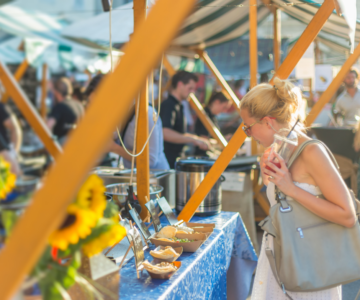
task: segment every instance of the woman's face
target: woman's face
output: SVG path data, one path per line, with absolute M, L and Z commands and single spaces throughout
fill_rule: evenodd
M 247 127 L 251 126 L 248 131 L 248 134 L 257 141 L 257 142 L 265 147 L 269 147 L 273 143 L 275 131 L 271 127 L 272 125 L 275 129 L 277 126 L 277 124 L 272 124 L 276 122 L 276 121 L 267 117 L 265 117 L 260 121 L 253 117 L 251 117 L 247 109 L 241 109 L 240 114 L 244 124 Z M 270 127 L 269 122 L 271 125 Z M 250 125 L 255 124 L 252 126 Z

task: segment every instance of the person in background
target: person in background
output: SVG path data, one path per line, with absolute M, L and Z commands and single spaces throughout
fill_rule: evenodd
M 149 140 L 149 163 L 150 169 L 168 170 L 169 168 L 163 149 L 163 140 L 162 125 L 160 117 L 159 117 Z M 120 141 L 116 132 L 114 132 L 113 139 L 110 143 L 107 150 L 123 157 L 124 167 L 127 168 L 131 168 L 131 162 L 132 158 L 120 144 Z M 135 129 L 135 114 L 133 114 L 128 122 L 122 127 L 124 128 L 121 134 L 125 147 L 132 153 Z M 85 93 L 88 97 L 90 103 L 94 96 L 97 88 L 104 76 L 105 75 L 99 74 L 92 79 Z M 149 104 L 148 110 L 149 132 L 153 128 L 155 121 L 154 123 L 153 113 L 157 113 L 155 109 Z M 137 149 L 137 153 L 142 149 Z
M 0 102 L 0 133 L 5 144 L 5 148 L 11 151 L 18 153 L 20 149 L 22 141 L 22 131 L 20 126 L 15 116 L 4 104 Z
M 15 174 L 17 176 L 22 175 L 22 172 L 17 159 L 16 154 L 14 151 L 10 151 L 9 145 L 6 141 L 2 134 L 0 132 L 0 155 L 6 162 L 10 163 L 10 168 L 11 172 Z
M 111 159 L 111 158 L 108 152 L 112 152 L 120 156 L 121 157 L 131 160 L 131 156 L 126 152 L 124 148 L 116 143 L 115 140 L 117 136 L 114 132 L 113 137 L 113 138 L 109 143 L 107 148 L 107 152 L 108 151 L 99 163 L 99 165 L 104 166 L 112 166 Z M 87 107 L 91 103 L 93 98 L 95 97 L 97 89 L 100 83 L 104 77 L 105 75 L 101 74 L 97 74 L 96 76 L 92 78 L 87 86 L 85 91 L 84 94 L 87 98 Z
M 76 85 L 74 85 L 72 96 L 72 99 L 79 101 L 84 107 L 85 105 L 85 100 L 83 87 L 82 87 L 78 84 Z
M 50 113 L 47 119 L 47 126 L 58 139 L 61 145 L 64 143 L 69 132 L 76 127 L 76 125 L 83 116 L 84 114 L 84 109 L 81 103 L 72 99 L 71 97 L 72 93 L 72 87 L 70 81 L 66 78 L 63 77 L 55 81 L 53 85 L 53 92 L 55 100 L 55 104 Z
M 207 105 L 204 109 L 207 114 L 215 126 L 219 128 L 216 116 L 226 111 L 229 106 L 229 101 L 222 92 L 216 92 L 211 96 Z M 209 139 L 211 136 L 199 118 L 198 118 L 195 124 L 195 134 L 201 137 Z M 195 151 L 195 155 L 200 156 L 206 156 L 206 152 L 198 147 L 196 147 Z
M 239 80 L 235 82 L 234 89 L 235 87 L 235 92 L 237 95 L 240 101 L 245 95 L 246 93 L 245 81 L 243 79 L 239 79 Z
M 186 119 L 185 121 L 183 106 L 181 101 L 187 99 L 190 94 L 195 91 L 196 83 L 198 80 L 197 76 L 186 71 L 179 71 L 171 78 L 171 90 L 168 98 L 162 102 L 160 116 L 163 124 L 164 146 L 164 151 L 171 169 L 175 167 L 176 158 L 181 156 L 182 151 L 185 144 L 189 143 L 193 144 L 203 150 L 207 150 L 209 148 L 209 144 L 208 140 L 186 132 Z
M 359 79 L 359 74 L 358 69 L 352 68 L 346 76 L 344 80 L 345 90 L 337 99 L 334 110 L 335 119 L 338 123 L 339 116 L 341 115 L 344 117 L 343 121 L 343 125 L 355 125 L 360 119 L 360 91 L 358 87 Z

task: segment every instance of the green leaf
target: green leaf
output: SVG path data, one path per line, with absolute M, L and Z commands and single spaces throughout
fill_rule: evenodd
M 107 205 L 105 210 L 104 211 L 104 217 L 106 218 L 110 218 L 119 214 L 119 209 L 117 205 L 115 203 L 111 202 L 107 202 Z

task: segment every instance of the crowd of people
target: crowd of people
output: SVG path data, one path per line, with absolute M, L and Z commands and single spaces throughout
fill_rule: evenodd
M 185 71 L 178 71 L 171 79 L 171 88 L 167 98 L 161 103 L 160 116 L 155 125 L 154 113 L 158 113 L 149 100 L 148 110 L 149 131 L 155 126 L 149 141 L 149 155 L 150 169 L 157 169 L 166 170 L 175 167 L 176 159 L 181 156 L 185 145 L 189 144 L 195 146 L 195 155 L 206 155 L 206 151 L 210 149 L 210 136 L 206 129 L 201 122 L 197 121 L 195 127 L 195 133 L 188 133 L 188 120 L 190 117 L 184 104 L 191 93 L 195 92 L 196 84 L 198 79 L 195 74 Z M 69 133 L 83 117 L 86 108 L 79 99 L 78 92 L 75 100 L 70 81 L 66 78 L 60 78 L 55 81 L 52 86 L 55 103 L 50 112 L 47 119 L 47 125 L 52 132 L 58 139 L 61 144 L 65 143 Z M 114 131 L 113 139 L 108 146 L 107 151 L 114 153 L 122 157 L 125 168 L 130 168 L 132 158 L 129 152 L 133 153 L 133 144 L 136 126 L 135 109 L 131 116 L 119 130 L 120 137 L 117 130 Z M 217 124 L 215 116 L 227 110 L 229 106 L 229 101 L 220 91 L 213 94 L 205 108 L 206 112 L 212 121 Z M 98 86 L 106 75 L 99 74 L 92 78 L 83 94 L 87 100 L 87 105 L 89 105 L 96 92 Z M 108 153 L 99 164 L 104 165 L 111 165 L 111 160 Z M 121 137 L 123 144 L 120 141 Z
M 199 118 L 194 122 L 188 107 L 186 106 L 189 95 L 195 92 L 198 80 L 195 74 L 185 71 L 179 71 L 171 79 L 171 86 L 166 99 L 161 102 L 160 116 L 156 123 L 157 108 L 149 101 L 148 111 L 149 131 L 155 127 L 149 140 L 149 155 L 150 169 L 160 169 L 165 170 L 174 168 L 176 159 L 184 154 L 184 145 L 190 145 L 191 154 L 198 156 L 206 156 L 208 150 L 213 148 L 214 141 Z M 98 74 L 90 80 L 85 89 L 77 85 L 73 87 L 71 81 L 64 77 L 54 80 L 51 85 L 51 93 L 53 97 L 53 104 L 47 116 L 46 124 L 60 144 L 64 144 L 70 132 L 82 118 L 85 114 L 86 106 L 90 104 L 96 92 L 98 86 L 106 75 Z M 360 121 L 360 90 L 358 89 L 359 75 L 357 69 L 351 69 L 344 81 L 345 90 L 338 97 L 333 110 L 335 120 L 344 125 L 351 125 Z M 19 172 L 19 168 L 16 162 L 16 155 L 19 151 L 22 141 L 21 129 L 16 119 L 4 104 L 0 103 L 0 151 L 9 160 L 13 162 L 15 172 Z M 113 137 L 107 148 L 107 153 L 98 164 L 111 166 L 112 159 L 108 153 L 114 153 L 121 157 L 125 168 L 131 168 L 132 156 L 136 125 L 135 108 L 130 117 L 122 126 L 119 133 L 115 129 Z M 228 98 L 221 92 L 214 92 L 203 109 L 215 126 L 219 127 L 217 116 L 225 112 L 229 113 L 234 108 L 229 102 Z M 244 80 L 240 79 L 234 83 L 233 89 L 240 101 L 247 93 Z M 360 136 L 354 142 L 355 151 L 360 151 Z M 159 92 L 156 88 L 154 92 L 156 97 Z M 192 133 L 188 132 L 191 126 L 193 128 Z M 232 135 L 225 135 L 228 140 Z

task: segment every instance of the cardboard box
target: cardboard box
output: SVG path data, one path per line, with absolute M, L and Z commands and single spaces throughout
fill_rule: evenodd
M 186 227 L 197 227 L 212 228 L 214 229 L 215 228 L 215 224 L 213 223 L 201 223 L 187 222 L 182 223 L 185 224 Z
M 203 243 L 206 239 L 206 235 L 204 234 L 179 234 L 175 236 L 178 238 L 182 238 L 182 239 L 186 238 L 190 240 L 194 240 L 196 241 L 186 243 L 174 242 L 163 241 L 156 239 L 156 234 L 150 238 L 151 243 L 152 243 L 156 246 L 170 246 L 174 248 L 179 247 L 179 246 L 183 248 L 183 252 L 195 252 Z
M 168 258 L 170 259 L 164 259 L 153 256 L 150 250 L 150 254 L 154 259 L 154 261 L 165 262 L 172 262 L 176 261 L 178 257 Z M 176 247 L 174 248 L 173 248 L 175 252 L 179 254 L 180 256 L 183 252 L 183 247 Z M 159 250 L 164 250 L 165 248 L 165 246 L 159 246 L 154 249 L 154 250 L 158 251 Z
M 147 270 L 146 270 L 149 274 L 152 279 L 166 279 L 164 280 L 170 279 L 171 276 L 176 273 L 181 266 L 181 262 L 178 262 L 176 261 L 171 263 L 177 268 L 177 270 L 172 272 L 161 274 L 156 274 L 151 272 Z M 153 260 L 154 261 L 150 262 L 151 264 L 155 265 L 160 262 Z

